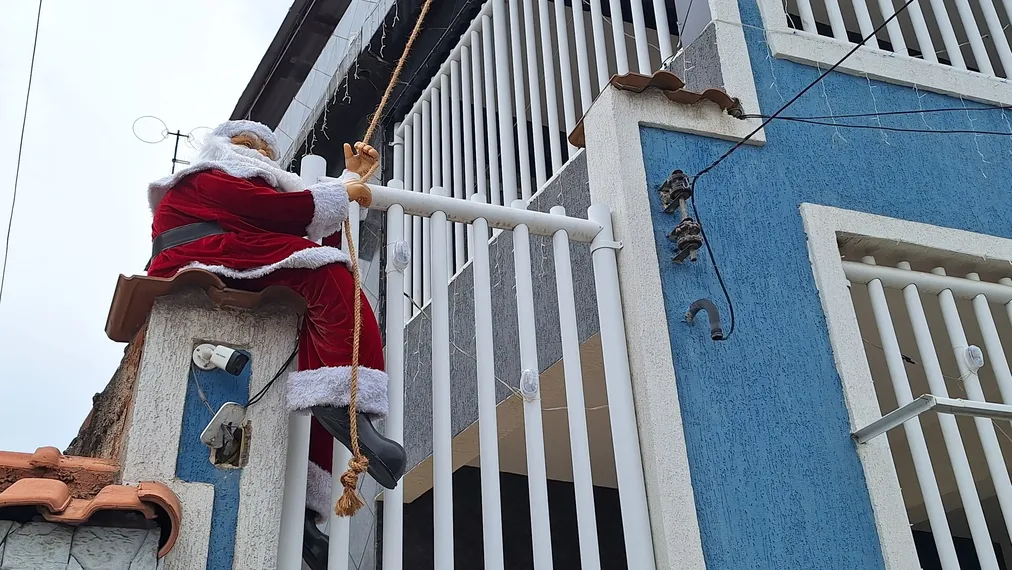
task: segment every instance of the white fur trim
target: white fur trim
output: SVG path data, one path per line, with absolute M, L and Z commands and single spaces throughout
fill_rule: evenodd
M 314 241 L 318 241 L 339 231 L 348 214 L 349 199 L 346 187 L 341 181 L 329 181 L 315 184 L 309 187 L 314 203 L 314 211 L 311 223 L 306 227 L 307 239 Z
M 281 261 L 272 264 L 245 270 L 239 270 L 220 265 L 209 265 L 197 262 L 189 263 L 184 269 L 197 268 L 225 277 L 236 279 L 258 279 L 280 269 L 314 269 L 334 263 L 341 263 L 350 264 L 350 257 L 340 249 L 326 246 L 318 246 L 297 251 Z
M 315 463 L 309 461 L 307 484 L 306 507 L 318 514 L 317 522 L 321 522 L 328 519 L 335 505 L 331 502 L 332 482 L 332 475 Z
M 344 407 L 349 405 L 351 366 L 337 366 L 296 372 L 289 374 L 287 382 L 287 403 L 289 411 L 305 411 L 314 406 L 323 406 Z M 388 403 L 387 390 L 388 378 L 385 372 L 360 365 L 358 375 L 358 398 L 357 405 L 360 412 L 379 417 L 385 416 L 388 411 Z
M 259 138 L 270 147 L 275 157 L 279 156 L 279 151 L 277 137 L 271 129 L 264 124 L 248 120 L 233 120 L 222 123 L 211 132 L 210 136 L 224 137 L 229 138 L 244 134 L 252 134 Z
M 153 212 L 167 192 L 188 175 L 209 170 L 220 170 L 234 177 L 249 180 L 255 178 L 260 178 L 276 189 L 283 192 L 295 192 L 305 190 L 305 186 L 297 174 L 283 170 L 273 161 L 251 149 L 232 144 L 230 138 L 218 136 L 208 136 L 196 160 L 189 167 L 150 184 L 148 190 L 149 206 Z

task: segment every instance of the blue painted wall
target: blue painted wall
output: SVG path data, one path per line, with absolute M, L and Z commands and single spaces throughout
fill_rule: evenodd
M 654 208 L 654 229 L 692 478 L 707 564 L 711 570 L 770 569 L 871 569 L 884 567 L 862 470 L 849 431 L 848 417 L 808 256 L 799 204 L 810 202 L 1012 238 L 1012 209 L 1008 174 L 1012 167 L 1012 137 L 891 133 L 778 122 L 768 126 L 766 147 L 744 147 L 697 183 L 697 206 L 734 301 L 738 322 L 731 341 L 711 342 L 704 322 L 691 327 L 682 321 L 686 308 L 695 298 L 708 297 L 719 305 L 726 328 L 728 309 L 704 251 L 699 263 L 674 266 L 667 234 L 677 220 L 662 213 L 654 190 L 674 168 L 696 173 L 729 148 L 728 142 L 647 128 L 640 131 Z M 790 115 L 819 115 L 962 106 L 961 100 L 836 73 L 791 106 Z M 750 26 L 762 26 L 754 0 L 739 0 L 762 112 L 771 113 L 821 73 L 816 68 L 769 59 L 763 32 Z M 883 125 L 909 128 L 994 130 L 1012 133 L 1012 112 L 986 111 L 880 118 Z
M 248 402 L 252 365 L 252 360 L 238 376 L 233 376 L 222 370 L 203 371 L 191 366 L 184 406 L 182 425 L 176 468 L 176 476 L 183 481 L 206 483 L 214 486 L 211 527 L 206 570 L 232 570 L 233 566 L 237 521 L 238 517 L 240 480 L 243 470 L 218 468 L 210 462 L 210 449 L 200 441 L 200 435 L 213 418 L 213 414 L 201 399 L 197 388 L 198 382 L 211 408 L 217 411 L 225 402 L 235 402 L 245 406 Z

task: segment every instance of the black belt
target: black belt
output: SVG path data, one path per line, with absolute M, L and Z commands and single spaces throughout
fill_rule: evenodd
M 196 241 L 202 238 L 226 233 L 217 222 L 198 222 L 170 229 L 156 236 L 153 241 L 151 257 L 152 261 L 158 254 L 168 249 Z M 145 269 L 146 271 L 150 265 L 150 259 Z

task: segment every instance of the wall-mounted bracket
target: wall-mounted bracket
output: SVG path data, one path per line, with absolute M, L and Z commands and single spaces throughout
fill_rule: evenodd
M 658 191 L 660 195 L 663 212 L 670 214 L 680 211 L 681 221 L 668 235 L 669 240 L 676 242 L 676 255 L 671 259 L 676 263 L 681 263 L 687 257 L 692 261 L 697 261 L 696 250 L 703 244 L 702 229 L 699 223 L 689 216 L 687 202 L 692 196 L 692 189 L 689 178 L 682 170 L 674 170 L 661 185 Z

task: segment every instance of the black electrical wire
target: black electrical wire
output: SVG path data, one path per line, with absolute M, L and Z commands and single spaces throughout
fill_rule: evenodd
M 4 257 L 2 269 L 0 273 L 0 302 L 2 300 L 9 254 L 10 242 L 20 171 L 29 105 L 40 26 L 42 5 L 42 0 L 39 1 L 36 26 L 34 36 L 32 52 L 22 125 L 20 136 L 10 213 L 4 247 Z
M 700 224 L 700 234 L 707 250 L 708 256 L 729 308 L 730 322 L 728 333 L 720 340 L 727 340 L 733 334 L 735 323 L 735 315 L 732 300 L 715 259 L 697 210 L 695 202 L 695 189 L 698 179 L 711 170 L 732 154 L 772 121 L 780 117 L 780 114 L 831 73 L 866 43 L 883 29 L 911 4 L 915 0 L 907 0 L 900 8 L 867 36 L 858 43 L 839 60 L 785 103 L 771 115 L 764 119 L 762 123 L 709 165 L 692 177 L 691 186 L 690 201 L 696 221 Z
M 775 118 L 788 120 L 799 119 L 811 119 L 816 120 L 873 117 L 919 114 L 929 113 L 956 112 L 1003 111 L 1008 110 L 1012 111 L 1012 107 L 1000 106 L 993 107 L 954 107 L 923 109 L 913 109 L 894 111 L 873 112 L 850 114 L 828 115 L 800 116 L 780 116 Z M 756 114 L 746 114 L 741 117 L 747 119 L 765 119 L 771 117 L 770 115 Z
M 881 125 L 873 125 L 846 123 L 840 123 L 797 117 L 777 117 L 778 120 L 782 120 L 801 123 L 835 127 L 889 131 L 894 132 L 901 132 L 931 134 L 966 134 L 996 136 L 1012 136 L 1012 132 L 994 131 L 986 131 L 967 129 L 953 129 L 949 130 L 894 127 Z
M 271 380 L 266 383 L 263 388 L 250 398 L 247 404 L 247 408 L 255 404 L 261 400 L 272 386 L 289 367 L 297 355 L 301 333 L 301 331 L 296 340 L 296 345 L 292 352 L 283 365 L 280 367 Z

